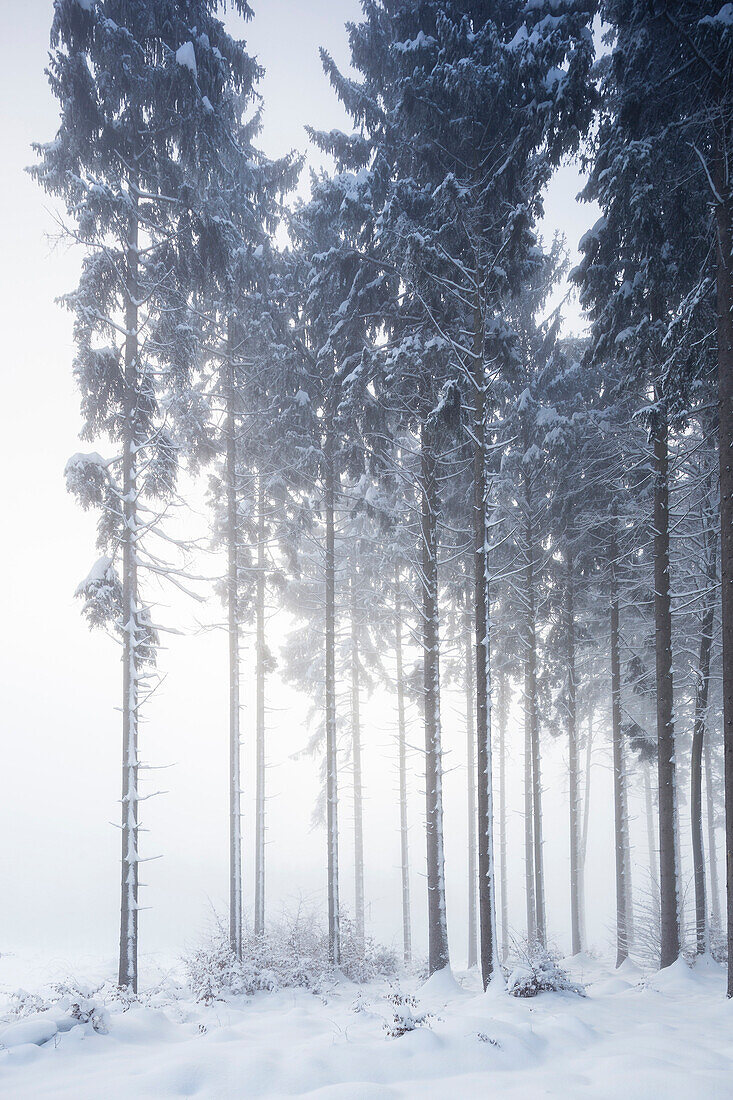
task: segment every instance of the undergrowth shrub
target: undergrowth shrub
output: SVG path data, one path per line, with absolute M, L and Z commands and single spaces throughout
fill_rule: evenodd
M 386 996 L 393 1009 L 393 1018 L 391 1022 L 383 1025 L 389 1038 L 398 1038 L 421 1027 L 430 1027 L 430 1020 L 434 1017 L 431 1013 L 419 1010 L 419 1004 L 414 995 L 404 993 L 396 987 Z
M 244 931 L 242 956 L 239 960 L 230 945 L 226 924 L 220 917 L 215 920 L 209 936 L 183 959 L 188 985 L 197 1000 L 210 1003 L 227 995 L 246 995 L 283 988 L 300 987 L 317 993 L 337 979 L 337 973 L 329 960 L 327 932 L 317 919 L 299 909 L 295 914 L 285 916 L 257 936 L 250 930 Z M 367 936 L 363 944 L 359 942 L 352 920 L 344 913 L 341 918 L 341 961 L 339 969 L 348 979 L 360 983 L 395 974 L 397 967 L 397 954 Z
M 525 947 L 523 954 L 508 972 L 507 989 L 514 997 L 531 998 L 542 992 L 571 992 L 580 996 L 586 996 L 584 987 L 572 981 L 564 968 L 560 966 L 556 955 L 541 947 Z
M 718 924 L 714 922 L 711 917 L 709 929 L 709 942 L 710 952 L 714 960 L 720 964 L 727 965 L 728 961 L 728 948 L 726 931 Z
M 661 950 L 661 936 L 658 891 L 653 882 L 647 887 L 638 891 L 634 907 L 633 933 L 630 939 L 629 954 L 646 969 L 657 970 L 660 964 Z M 680 925 L 680 940 L 681 954 L 691 965 L 697 956 L 697 939 L 694 898 L 688 884 L 682 883 L 680 887 L 682 919 Z M 708 948 L 711 956 L 717 963 L 727 964 L 727 938 L 725 932 L 709 913 L 708 922 Z
M 95 1032 L 106 1035 L 109 1025 L 109 1017 L 107 1006 L 111 1001 L 116 999 L 116 991 L 108 981 L 93 987 L 68 979 L 66 981 L 53 983 L 42 993 L 30 993 L 21 989 L 10 995 L 10 1009 L 5 1018 L 9 1020 L 27 1018 L 41 1013 L 53 1011 L 57 1015 L 62 1014 L 77 1024 L 90 1024 Z

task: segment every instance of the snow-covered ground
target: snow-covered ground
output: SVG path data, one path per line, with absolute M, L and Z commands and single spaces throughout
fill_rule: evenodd
M 146 979 L 158 989 L 126 1009 L 112 1003 L 100 1024 L 107 1034 L 73 1021 L 63 1007 L 10 1022 L 10 993 L 20 987 L 31 992 L 69 975 L 69 965 L 4 954 L 0 959 L 0 1096 L 21 1100 L 123 1100 L 169 1097 L 240 1098 L 306 1096 L 334 1100 L 413 1097 L 458 1100 L 473 1098 L 591 1097 L 618 1100 L 733 1098 L 733 1004 L 724 998 L 724 972 L 712 962 L 691 970 L 682 962 L 662 974 L 645 975 L 629 964 L 617 972 L 587 957 L 569 967 L 574 978 L 587 984 L 587 997 L 547 992 L 529 1001 L 479 991 L 476 974 L 460 975 L 460 985 L 440 974 L 423 986 L 414 980 L 401 980 L 401 993 L 413 992 L 418 1002 L 412 1015 L 431 1014 L 422 1027 L 390 1038 L 395 1011 L 388 982 L 359 986 L 339 981 L 318 994 L 287 990 L 203 1006 L 188 998 L 172 972 L 165 976 L 148 959 Z M 106 965 L 76 962 L 75 978 L 96 986 L 110 971 Z

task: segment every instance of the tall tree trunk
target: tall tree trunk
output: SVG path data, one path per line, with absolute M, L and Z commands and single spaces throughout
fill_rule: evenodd
M 614 809 L 614 837 L 616 880 L 616 967 L 620 966 L 628 956 L 627 915 L 627 894 L 625 880 L 625 837 L 624 776 L 622 746 L 621 713 L 621 696 L 619 599 L 616 569 L 617 550 L 614 537 L 610 550 L 610 567 L 611 584 L 610 599 L 611 657 L 611 694 Z
M 566 558 L 566 606 L 565 611 L 566 625 L 567 693 L 569 794 L 570 856 L 571 943 L 572 955 L 579 954 L 582 949 L 580 911 L 580 857 L 577 715 L 574 580 L 574 572 L 572 552 L 568 547 Z
M 715 205 L 717 237 L 717 310 L 720 492 L 722 633 L 723 724 L 727 901 L 728 970 L 728 997 L 733 996 L 733 257 L 733 239 L 730 167 L 730 126 L 727 122 L 721 137 L 714 172 L 717 197 Z
M 592 776 L 592 757 L 594 737 L 594 710 L 592 702 L 589 706 L 586 741 L 585 770 L 585 787 L 583 803 L 583 818 L 580 861 L 580 887 L 579 891 L 580 899 L 581 940 L 585 945 L 587 941 L 585 904 L 585 873 L 587 857 L 590 813 L 590 800 Z
M 627 952 L 632 952 L 634 941 L 634 920 L 632 868 L 630 830 L 629 795 L 629 784 L 627 764 L 627 750 L 622 737 L 621 744 L 621 768 L 622 782 L 621 786 L 622 804 L 624 877 L 626 922 L 626 940 Z
M 471 618 L 471 610 L 470 603 L 467 598 L 466 610 L 465 653 L 466 734 L 467 739 L 467 829 L 468 871 L 468 942 L 467 965 L 469 969 L 477 965 L 477 909 L 476 905 L 477 889 L 477 851 L 476 844 L 477 836 L 475 730 L 474 716 L 475 696 Z
M 352 760 L 354 819 L 354 863 L 355 885 L 355 931 L 358 945 L 363 949 L 365 933 L 364 856 L 363 829 L 363 801 L 361 745 L 360 696 L 360 680 L 359 629 L 356 587 L 353 572 L 350 578 L 351 673 Z
M 137 992 L 138 970 L 139 804 L 138 797 L 138 686 L 141 673 L 138 651 L 141 642 L 137 560 L 138 500 L 136 449 L 138 443 L 136 422 L 139 382 L 138 304 L 139 300 L 139 239 L 137 181 L 133 179 L 130 194 L 132 209 L 129 221 L 126 254 L 126 284 L 124 370 L 124 429 L 122 467 L 123 493 L 122 576 L 123 670 L 122 793 L 121 907 L 119 965 L 119 985 Z
M 715 605 L 715 588 L 709 587 L 701 627 L 691 758 L 691 809 L 692 843 L 695 895 L 696 933 L 696 949 L 698 954 L 704 954 L 708 948 L 708 935 L 702 807 L 702 781 L 703 747 L 705 739 L 710 675 L 710 667 Z
M 660 917 L 659 902 L 659 877 L 657 843 L 658 831 L 656 827 L 650 770 L 650 765 L 646 761 L 644 768 L 645 811 L 647 831 L 647 840 L 651 889 L 652 914 L 658 929 Z
M 531 948 L 537 941 L 537 928 L 535 894 L 533 825 L 532 742 L 532 724 L 530 715 L 531 709 L 529 682 L 529 656 L 525 653 L 524 666 L 524 842 L 525 866 L 525 888 L 527 939 Z
M 265 751 L 265 682 L 267 653 L 265 635 L 266 547 L 265 487 L 261 470 L 258 475 L 257 494 L 258 537 L 256 589 L 256 827 L 255 850 L 255 934 L 263 935 L 265 922 L 265 772 L 266 768 Z
M 444 869 L 441 726 L 440 713 L 439 622 L 437 537 L 438 498 L 433 429 L 424 418 L 421 428 L 421 568 L 424 687 L 427 874 L 428 900 L 428 968 L 430 974 L 449 966 Z
M 484 361 L 484 316 L 477 288 L 474 316 L 473 350 L 475 403 L 473 429 L 474 443 L 473 496 L 474 538 L 474 586 L 477 756 L 478 778 L 478 858 L 480 931 L 482 980 L 485 989 L 493 978 L 502 976 L 496 923 L 496 884 L 493 833 L 494 824 L 493 805 L 491 643 L 490 572 L 489 481 L 487 467 L 487 415 L 486 375 Z
M 328 913 L 329 956 L 332 963 L 338 966 L 341 960 L 340 933 L 338 846 L 338 774 L 336 712 L 336 664 L 335 647 L 336 643 L 335 604 L 335 500 L 334 433 L 332 416 L 329 411 L 325 430 L 324 457 L 326 542 L 325 553 L 325 705 L 326 753 L 327 843 Z
M 680 953 L 682 954 L 685 948 L 687 931 L 687 919 L 685 905 L 687 903 L 684 895 L 678 887 L 678 917 L 680 933 Z M 677 867 L 679 876 L 682 865 L 681 852 L 681 831 L 679 813 L 676 820 L 675 837 L 675 844 Z
M 400 825 L 403 944 L 403 958 L 408 967 L 412 961 L 409 865 L 406 748 L 406 730 L 402 630 L 402 613 L 400 573 L 398 565 L 395 569 L 395 640 L 398 729 Z
M 226 437 L 227 575 L 228 644 L 229 648 L 229 731 L 230 859 L 229 926 L 230 944 L 237 957 L 242 957 L 242 868 L 240 742 L 240 696 L 238 546 L 239 542 L 235 379 L 234 374 L 234 323 L 230 320 L 228 326 L 228 359 L 229 375 L 227 388 L 225 433 Z
M 499 743 L 499 867 L 501 907 L 501 950 L 502 960 L 507 960 L 509 947 L 508 895 L 507 888 L 507 821 L 506 798 L 506 743 L 507 725 L 510 697 L 510 687 L 506 671 L 502 669 L 499 678 L 497 700 Z
M 534 879 L 535 935 L 540 947 L 546 947 L 546 928 L 543 863 L 541 766 L 537 704 L 537 648 L 535 563 L 536 557 L 533 492 L 529 474 L 524 471 L 526 508 L 525 523 L 526 570 L 525 574 L 527 610 L 526 615 L 525 692 L 526 721 L 531 759 L 532 816 L 532 859 Z
M 706 815 L 708 846 L 708 862 L 710 881 L 710 908 L 712 923 L 716 931 L 721 931 L 720 895 L 715 824 L 715 810 L 713 790 L 712 767 L 710 747 L 710 730 L 707 726 L 705 733 L 703 749 L 704 755 L 706 791 Z
M 677 820 L 673 702 L 672 631 L 670 589 L 668 442 L 667 411 L 660 405 L 654 417 L 653 440 L 655 474 L 654 481 L 654 549 L 657 727 L 659 804 L 661 945 L 660 966 L 664 968 L 674 962 L 680 955 L 679 895 L 676 837 Z

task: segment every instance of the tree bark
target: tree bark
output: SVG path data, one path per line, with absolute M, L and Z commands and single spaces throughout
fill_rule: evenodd
M 644 765 L 645 813 L 647 829 L 647 839 L 649 862 L 649 872 L 651 887 L 652 915 L 658 926 L 660 917 L 659 904 L 659 882 L 658 857 L 656 840 L 658 833 L 656 826 L 650 772 L 650 766 L 647 761 Z
M 537 928 L 535 895 L 533 827 L 532 744 L 532 724 L 530 714 L 531 709 L 528 671 L 529 663 L 527 654 L 525 654 L 524 665 L 524 843 L 525 865 L 525 890 L 527 933 L 528 944 L 532 947 L 537 943 Z
M 421 428 L 421 568 L 424 685 L 427 877 L 428 899 L 428 968 L 430 974 L 449 966 L 444 869 L 441 724 L 440 715 L 439 619 L 437 540 L 437 522 L 438 500 L 435 451 L 432 426 L 424 419 Z
M 706 798 L 706 815 L 708 846 L 708 854 L 710 905 L 711 918 L 714 929 L 719 933 L 721 929 L 720 894 L 715 823 L 715 812 L 710 745 L 710 730 L 707 726 L 705 733 L 703 749 L 705 768 Z
M 265 776 L 266 765 L 265 742 L 265 685 L 267 652 L 265 639 L 266 539 L 265 492 L 263 475 L 260 471 L 258 475 L 257 494 L 258 538 L 256 588 L 256 827 L 255 850 L 255 934 L 262 935 L 264 931 L 265 917 Z
M 571 951 L 574 956 L 582 951 L 580 911 L 580 864 L 578 760 L 575 622 L 574 591 L 574 569 L 572 552 L 569 548 L 566 554 L 566 601 L 565 616 L 566 620 L 567 698 L 569 791 L 570 861 L 571 939 Z
M 526 740 L 528 744 L 531 762 L 531 814 L 532 830 L 531 839 L 532 853 L 535 939 L 542 948 L 546 947 L 546 929 L 543 858 L 541 789 L 541 767 L 537 705 L 537 643 L 535 562 L 536 556 L 532 486 L 529 474 L 524 470 L 526 508 L 525 521 L 525 540 L 526 562 L 525 576 L 526 624 L 525 679 L 525 708 Z
M 619 599 L 616 569 L 617 550 L 614 538 L 610 548 L 610 574 L 611 580 L 610 603 L 611 655 L 611 689 L 614 813 L 616 888 L 616 967 L 620 966 L 628 956 L 627 917 L 627 894 L 625 880 L 625 847 L 624 776 L 622 750 L 621 711 L 621 697 Z
M 691 815 L 696 924 L 696 952 L 703 955 L 708 949 L 708 934 L 702 806 L 702 781 L 703 747 L 705 738 L 710 676 L 710 667 L 715 604 L 714 588 L 708 589 L 701 627 L 691 758 Z
M 121 855 L 121 907 L 119 963 L 119 984 L 136 992 L 138 977 L 139 806 L 138 795 L 139 760 L 138 755 L 138 688 L 141 671 L 138 656 L 140 634 L 137 556 L 138 502 L 136 447 L 137 443 L 136 416 L 139 382 L 138 304 L 139 300 L 139 229 L 137 187 L 134 178 L 129 192 L 132 209 L 129 220 L 126 253 L 126 283 L 124 367 L 124 427 L 122 465 L 123 496 L 122 569 L 123 693 Z
M 508 958 L 509 946 L 508 895 L 507 888 L 507 823 L 506 800 L 506 748 L 507 720 L 510 698 L 510 687 L 505 670 L 501 670 L 499 678 L 497 700 L 499 743 L 499 865 L 501 908 L 501 951 L 502 961 Z
M 670 588 L 668 443 L 668 429 L 666 411 L 661 404 L 655 414 L 652 429 L 655 473 L 654 482 L 654 552 L 656 667 L 659 817 L 661 943 L 660 964 L 662 968 L 671 965 L 680 955 L 679 893 L 676 836 L 677 821 L 673 703 L 672 631 Z
M 477 291 L 474 314 L 473 351 L 474 377 L 474 424 L 473 510 L 474 524 L 474 585 L 477 769 L 479 906 L 482 980 L 485 989 L 493 978 L 501 976 L 496 920 L 496 885 L 493 832 L 493 804 L 491 643 L 490 573 L 489 480 L 487 466 L 487 412 L 486 375 L 484 361 L 484 317 Z
M 632 952 L 634 941 L 634 914 L 630 826 L 629 803 L 629 783 L 627 765 L 628 750 L 622 737 L 621 744 L 621 772 L 622 782 L 621 787 L 622 805 L 624 877 L 626 921 L 626 940 L 627 952 Z
M 350 578 L 351 673 L 352 758 L 354 821 L 355 922 L 355 930 L 358 944 L 363 951 L 365 932 L 364 855 L 363 830 L 363 801 L 361 745 L 360 696 L 360 682 L 359 629 L 356 587 L 353 572 Z
M 229 373 L 226 400 L 225 434 L 226 438 L 227 576 L 227 598 L 229 665 L 229 734 L 230 856 L 229 922 L 230 945 L 237 958 L 242 956 L 242 891 L 240 737 L 240 699 L 238 547 L 239 543 L 235 389 L 234 366 L 234 326 L 231 319 L 228 324 L 228 365 Z
M 336 690 L 335 559 L 335 498 L 334 433 L 332 415 L 329 409 L 325 428 L 324 457 L 326 543 L 325 550 L 325 702 L 326 758 L 327 838 L 328 917 L 329 957 L 333 965 L 339 965 L 341 957 L 340 935 L 338 847 L 338 774 L 336 712 Z
M 406 730 L 402 630 L 402 613 L 400 573 L 398 565 L 395 569 L 395 641 L 398 730 L 399 779 L 401 870 L 403 941 L 403 957 L 405 965 L 409 966 L 412 960 L 411 943 L 411 927 L 409 865 L 406 748 Z
M 477 837 L 475 729 L 474 717 L 475 695 L 471 617 L 471 607 L 467 597 L 466 612 L 465 647 L 465 672 L 467 759 L 467 840 L 468 862 L 468 895 L 467 899 L 468 919 L 468 941 L 467 964 L 469 970 L 478 963 L 477 945 L 477 909 L 476 905 L 477 891 Z
M 729 149 L 730 126 L 722 134 L 714 172 L 717 197 L 715 205 L 717 240 L 717 263 L 716 267 L 717 305 L 720 493 L 723 720 L 727 902 L 728 971 L 728 997 L 733 996 L 733 257 L 732 207 L 729 154 L 726 161 L 725 152 Z
M 586 741 L 585 770 L 585 787 L 583 803 L 583 818 L 580 861 L 580 904 L 581 938 L 583 943 L 587 942 L 585 904 L 585 873 L 587 857 L 590 813 L 590 799 L 592 775 L 592 756 L 594 736 L 594 711 L 592 702 L 589 707 Z

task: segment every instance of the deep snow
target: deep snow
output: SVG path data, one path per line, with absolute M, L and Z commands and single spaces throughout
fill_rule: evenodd
M 9 1022 L 10 993 L 20 987 L 33 991 L 71 974 L 94 986 L 113 970 L 100 963 L 41 962 L 19 955 L 0 955 L 0 1095 L 15 1100 L 118 1100 L 169 1097 L 236 1098 L 307 1096 L 332 1100 L 416 1097 L 457 1100 L 475 1097 L 586 1097 L 628 1100 L 733 1098 L 733 1004 L 724 999 L 724 971 L 712 962 L 691 969 L 682 963 L 661 974 L 645 974 L 629 963 L 619 971 L 585 957 L 568 966 L 574 979 L 587 985 L 587 997 L 548 993 L 527 1001 L 499 993 L 480 994 L 476 973 L 460 974 L 458 985 L 439 977 L 423 987 L 414 979 L 400 981 L 402 992 L 414 992 L 418 1002 L 413 1014 L 432 1013 L 427 1025 L 393 1039 L 387 1033 L 395 1012 L 388 982 L 358 986 L 342 980 L 318 994 L 292 989 L 206 1005 L 194 1003 L 180 985 L 175 971 L 164 974 L 156 960 L 146 960 L 145 981 L 156 990 L 125 1011 L 113 1004 L 108 1007 L 107 1034 L 96 1033 L 91 1024 L 70 1025 L 64 1011 L 25 1016 L 19 1024 Z

